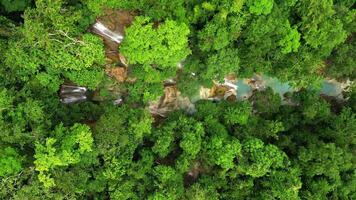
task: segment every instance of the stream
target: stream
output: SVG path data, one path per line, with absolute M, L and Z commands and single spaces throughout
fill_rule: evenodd
M 225 79 L 223 86 L 230 88 L 229 91 L 236 95 L 236 99 L 239 101 L 248 99 L 253 93 L 253 91 L 259 90 L 260 91 L 270 87 L 274 90 L 274 92 L 279 94 L 282 100 L 285 93 L 290 92 L 296 92 L 297 90 L 292 87 L 288 82 L 284 83 L 275 78 L 265 75 L 256 75 L 248 79 L 237 79 L 233 81 Z M 130 24 L 132 20 L 132 16 L 127 13 L 114 13 L 114 19 L 119 19 L 120 18 L 118 27 L 112 28 L 115 30 L 110 30 L 111 28 L 98 20 L 92 25 L 92 32 L 102 37 L 106 47 L 106 56 L 114 61 L 119 57 L 118 47 L 124 37 L 124 27 Z M 343 93 L 351 83 L 351 81 L 347 81 L 346 83 L 341 83 L 334 80 L 327 80 L 325 79 L 322 84 L 321 89 L 319 89 L 320 94 L 337 98 L 338 99 L 343 99 Z M 63 86 L 61 92 L 61 99 L 62 103 L 69 104 L 82 101 L 87 99 L 85 92 L 86 92 L 86 87 L 84 93 L 82 87 L 77 87 L 69 88 L 69 86 Z M 191 98 L 190 101 L 194 102 L 199 99 L 206 99 L 206 94 L 205 97 L 200 94 L 200 96 L 196 98 Z M 184 67 L 182 62 L 176 64 L 179 69 Z M 121 104 L 121 98 L 113 102 L 120 101 Z M 207 98 L 209 99 L 215 99 L 214 98 Z M 79 89 L 80 91 L 75 91 Z
M 256 75 L 250 79 L 238 79 L 236 83 L 237 96 L 237 100 L 241 100 L 246 99 L 252 95 L 253 90 L 263 90 L 267 88 L 267 87 L 271 87 L 274 91 L 274 92 L 279 94 L 282 100 L 284 94 L 288 92 L 296 92 L 297 90 L 292 87 L 288 82 L 282 82 L 275 78 L 265 75 Z M 325 79 L 322 84 L 321 88 L 319 89 L 319 93 L 328 96 L 335 97 L 339 99 L 343 99 L 343 96 L 342 92 L 346 90 L 351 83 L 349 80 L 345 83 L 341 83 L 334 80 L 327 80 Z

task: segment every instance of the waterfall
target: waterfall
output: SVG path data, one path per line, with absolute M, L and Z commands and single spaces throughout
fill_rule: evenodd
M 83 101 L 87 99 L 86 92 L 87 92 L 87 88 L 78 86 L 64 85 L 62 85 L 61 88 L 60 93 L 60 97 L 61 97 L 60 101 L 65 104 L 69 104 Z
M 98 21 L 92 26 L 94 30 L 94 31 L 98 33 L 100 35 L 117 43 L 121 43 L 123 39 L 123 35 L 116 33 L 108 29 L 105 25 Z

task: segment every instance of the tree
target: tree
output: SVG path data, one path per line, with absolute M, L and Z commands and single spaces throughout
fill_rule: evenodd
M 7 12 L 22 11 L 26 9 L 26 7 L 27 7 L 31 4 L 31 0 L 1 0 L 0 3 L 3 7 L 4 5 L 4 10 Z
M 304 118 L 304 121 L 311 122 L 316 119 L 320 120 L 324 119 L 330 115 L 330 105 L 324 100 L 320 98 L 319 94 L 315 91 L 309 92 L 304 90 L 294 94 L 294 96 L 296 100 L 301 106 L 299 107 L 302 114 Z
M 356 140 L 355 140 L 354 136 L 356 133 L 356 117 L 355 113 L 352 112 L 351 108 L 344 108 L 339 115 L 335 115 L 331 116 L 328 120 L 331 127 L 326 130 L 322 130 L 324 131 L 320 134 L 323 135 L 327 138 L 332 140 L 333 141 L 340 147 L 348 147 L 356 144 Z
M 188 122 L 185 122 L 186 124 L 184 128 L 183 126 L 181 130 L 182 132 L 182 138 L 179 145 L 183 150 L 185 152 L 188 154 L 193 157 L 197 155 L 199 152 L 201 148 L 202 142 L 202 136 L 204 136 L 204 129 L 201 123 L 192 123 L 191 127 L 189 127 Z M 179 122 L 184 123 L 183 119 L 182 120 Z
M 236 49 L 228 48 L 224 48 L 226 49 L 222 49 L 216 53 L 209 55 L 206 62 L 206 72 L 203 74 L 199 74 L 203 79 L 208 80 L 216 80 L 220 82 L 224 82 L 224 80 L 225 76 L 232 73 L 234 74 L 238 74 L 239 72 L 239 65 L 240 61 L 239 57 L 238 52 Z
M 276 198 L 281 199 L 300 199 L 299 195 L 299 191 L 302 186 L 302 182 L 300 178 L 300 171 L 298 168 L 294 168 L 290 167 L 290 169 L 284 170 L 275 170 L 271 171 L 270 176 L 261 178 L 263 179 L 257 182 L 262 185 L 263 189 L 261 190 L 256 190 L 257 197 L 263 199 L 269 198 L 276 199 Z
M 210 137 L 206 143 L 206 147 L 208 156 L 208 160 L 213 164 L 220 166 L 224 169 L 226 170 L 231 169 L 234 167 L 234 159 L 239 157 L 241 153 L 241 146 L 240 141 L 236 139 L 228 136 L 226 132 L 216 132 L 215 134 Z
M 279 108 L 281 105 L 281 99 L 278 93 L 274 93 L 273 89 L 269 87 L 266 90 L 262 91 L 258 91 L 250 98 L 252 99 L 254 108 L 259 112 L 269 114 L 278 112 Z
M 260 15 L 262 14 L 266 15 L 270 13 L 273 7 L 274 1 L 272 0 L 264 0 L 260 1 L 252 0 L 247 0 L 247 2 L 246 4 L 248 5 L 249 9 L 250 12 L 256 14 L 256 15 Z
M 5 177 L 10 175 L 14 175 L 14 174 L 19 172 L 22 168 L 22 159 L 21 157 L 15 149 L 11 147 L 7 147 L 1 150 L 0 151 L 0 167 L 1 165 L 0 173 L 0 177 Z
M 0 108 L 1 106 L 0 115 L 0 126 L 3 131 L 1 133 L 1 141 L 6 143 L 15 144 L 22 146 L 33 142 L 40 137 L 41 137 L 46 130 L 49 120 L 45 118 L 44 106 L 41 101 L 35 100 L 31 98 L 28 98 L 24 101 L 19 101 L 26 95 L 25 91 L 18 92 L 15 96 L 14 91 L 3 89 L 0 94 Z
M 129 84 L 128 89 L 135 101 L 143 98 L 144 103 L 156 99 L 163 94 L 163 88 L 162 84 L 164 80 L 174 77 L 177 69 L 177 64 L 192 52 L 188 49 L 188 40 L 189 28 L 183 23 L 179 23 L 172 20 L 167 20 L 156 28 L 154 28 L 154 24 L 150 22 L 150 19 L 146 17 L 136 17 L 132 25 L 126 29 L 125 37 L 120 47 L 120 51 L 128 61 L 132 69 L 132 75 L 137 82 L 133 85 Z
M 138 0 L 134 1 L 124 0 L 38 0 L 34 1 L 0 0 L 0 199 L 197 199 L 356 199 L 355 130 L 356 93 L 354 83 L 344 93 L 344 100 L 320 95 L 320 86 L 325 77 L 342 81 L 354 78 L 353 51 L 355 23 L 354 0 L 212 0 L 208 1 L 188 0 Z M 102 39 L 89 33 L 88 27 L 95 22 L 95 17 L 121 11 L 137 16 L 132 25 L 125 27 L 126 33 L 120 50 L 129 61 L 127 82 L 121 83 L 107 77 L 104 71 L 106 49 Z M 294 87 L 295 91 L 284 95 L 286 102 L 271 88 L 261 91 L 253 91 L 251 98 L 237 102 L 198 100 L 200 87 L 211 87 L 215 81 L 222 82 L 230 72 L 238 78 L 250 78 L 254 74 L 268 75 Z M 146 104 L 162 95 L 165 79 L 173 79 L 183 94 L 189 94 L 195 106 L 193 112 L 182 110 L 170 113 L 165 117 L 152 115 Z M 62 104 L 58 92 L 62 84 L 68 82 L 87 87 L 88 100 L 73 104 Z M 120 96 L 123 101 L 115 106 L 112 101 Z
M 153 28 L 154 24 L 150 22 L 150 18 L 140 17 L 136 17 L 134 22 L 126 31 L 125 37 L 120 47 L 120 51 L 127 59 L 129 64 L 153 65 L 157 65 L 156 68 L 163 70 L 166 68 L 176 67 L 177 63 L 190 54 L 190 50 L 187 48 L 188 42 L 187 37 L 189 33 L 189 29 L 185 24 L 176 22 L 171 20 L 167 20 L 162 24 L 158 25 L 156 29 Z
M 253 177 L 260 177 L 264 176 L 268 173 L 273 169 L 283 168 L 285 166 L 286 158 L 285 153 L 273 145 L 265 145 L 261 140 L 254 138 L 245 140 L 242 145 L 242 156 L 240 159 L 240 164 L 238 167 L 239 172 Z
M 164 166 L 162 165 L 154 168 L 153 174 L 157 180 L 156 184 L 160 189 L 154 192 L 153 195 L 148 197 L 148 199 L 176 199 L 182 196 L 184 191 L 183 184 L 183 180 L 181 176 L 172 168 L 168 166 Z
M 68 130 L 62 126 L 58 126 L 54 132 L 55 138 L 47 138 L 45 144 L 37 143 L 36 146 L 36 152 L 34 156 L 36 160 L 34 162 L 36 166 L 35 170 L 36 169 L 39 173 L 38 178 L 47 188 L 55 186 L 55 182 L 53 178 L 50 177 L 51 171 L 58 167 L 71 165 L 79 163 L 83 158 L 84 155 L 92 151 L 93 139 L 89 127 L 84 125 L 76 124 Z M 61 139 L 60 144 L 56 143 L 58 139 Z
M 25 21 L 24 26 L 19 29 L 18 37 L 14 37 L 9 40 L 9 46 L 12 46 L 5 53 L 5 66 L 11 71 L 10 76 L 19 81 L 28 82 L 36 77 L 40 84 L 51 89 L 53 91 L 57 91 L 60 85 L 63 81 L 62 75 L 79 84 L 85 84 L 82 86 L 88 86 L 93 90 L 103 78 L 103 69 L 101 68 L 105 62 L 104 51 L 102 41 L 96 36 L 89 34 L 78 35 L 86 28 L 81 21 L 84 17 L 82 11 L 70 6 L 71 11 L 61 12 L 63 5 L 63 1 L 58 1 L 49 3 L 45 0 L 43 1 L 36 1 L 36 9 L 27 9 L 24 15 Z M 77 76 L 83 73 L 87 76 L 81 77 Z
M 252 111 L 252 107 L 250 103 L 248 102 L 240 102 L 232 105 L 227 105 L 226 111 L 225 112 L 224 117 L 226 124 L 231 125 L 245 125 L 247 124 Z
M 185 2 L 181 0 L 172 0 L 174 1 L 163 0 L 158 2 L 147 0 L 139 0 L 135 1 L 125 0 L 120 1 L 112 0 L 104 0 L 100 1 L 92 0 L 82 2 L 88 6 L 89 10 L 93 12 L 97 15 L 100 15 L 103 11 L 103 10 L 107 8 L 123 10 L 140 10 L 144 16 L 148 16 L 156 21 L 160 21 L 168 18 L 182 22 L 188 22 L 186 18 L 186 13 Z
M 348 152 L 346 152 L 332 143 L 315 143 L 313 144 L 308 144 L 308 146 L 300 148 L 298 158 L 298 162 L 301 166 L 303 170 L 303 179 L 304 184 L 302 188 L 301 195 L 304 198 L 314 198 L 325 199 L 329 196 L 338 196 L 337 188 L 341 186 L 342 182 L 342 173 L 347 171 L 351 169 L 353 165 L 351 161 L 353 156 Z
M 304 40 L 305 40 L 307 45 L 309 45 L 313 48 L 319 50 L 321 55 L 325 56 L 329 55 L 332 49 L 336 46 L 341 43 L 346 39 L 347 33 L 343 28 L 342 22 L 339 18 L 335 16 L 335 12 L 333 2 L 329 0 L 315 1 L 317 0 L 307 1 L 298 1 L 297 9 L 299 16 L 302 18 L 300 30 L 302 31 Z
M 99 119 L 95 128 L 94 137 L 97 142 L 98 148 L 99 151 L 109 157 L 111 156 L 110 149 L 114 150 L 119 149 L 124 149 L 130 147 L 131 151 L 135 149 L 137 145 L 141 143 L 144 137 L 151 134 L 151 127 L 152 119 L 150 115 L 146 110 L 142 109 L 131 109 L 127 106 L 120 107 L 108 106 L 107 110 Z M 116 123 L 112 123 L 112 121 L 116 121 Z M 134 148 L 131 149 L 130 145 Z
M 355 38 L 354 40 L 352 36 L 350 36 L 350 42 L 346 42 L 337 47 L 328 59 L 327 61 L 326 70 L 326 75 L 331 77 L 340 78 L 345 78 L 347 77 L 351 79 L 351 80 L 356 77 L 356 71 L 353 66 L 355 66 L 355 60 L 351 57 L 356 53 L 355 44 L 356 46 Z
M 199 37 L 200 42 L 199 46 L 201 50 L 206 51 L 215 50 L 219 50 L 224 48 L 227 47 L 231 40 L 229 36 L 229 32 L 226 26 L 227 25 L 225 20 L 221 19 L 221 17 L 219 16 L 215 16 L 213 20 L 208 22 L 205 26 L 198 34 L 198 39 Z

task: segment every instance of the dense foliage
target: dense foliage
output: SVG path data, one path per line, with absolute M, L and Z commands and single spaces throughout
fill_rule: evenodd
M 0 0 L 0 199 L 172 199 L 202 200 L 213 199 L 356 199 L 356 85 L 351 85 L 343 100 L 321 96 L 316 88 L 322 79 L 352 80 L 356 77 L 355 48 L 356 13 L 354 0 L 159 0 Z M 151 115 L 147 103 L 163 95 L 163 81 L 173 79 L 182 93 L 191 97 L 197 94 L 200 86 L 211 87 L 214 81 L 222 82 L 231 73 L 240 78 L 249 77 L 254 73 L 265 74 L 291 83 L 299 91 L 287 94 L 284 100 L 270 88 L 254 92 L 248 100 L 235 102 L 202 100 L 196 101 L 194 112 L 174 111 L 164 118 Z M 136 18 L 125 31 L 125 36 L 119 48 L 120 53 L 127 59 L 128 81 L 120 84 L 105 74 L 106 53 L 103 39 L 87 31 L 97 17 L 104 14 L 108 8 L 130 11 Z M 88 88 L 88 101 L 68 105 L 61 103 L 59 92 L 62 84 L 79 85 Z M 124 103 L 114 106 L 112 100 L 117 99 L 117 90 L 122 95 Z

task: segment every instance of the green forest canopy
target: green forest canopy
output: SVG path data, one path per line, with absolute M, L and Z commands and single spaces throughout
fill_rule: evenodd
M 139 0 L 0 0 L 0 199 L 185 199 L 189 200 L 222 199 L 356 199 L 356 90 L 354 85 L 345 93 L 346 99 L 342 101 L 320 96 L 315 89 L 323 79 L 354 80 L 356 76 L 355 49 L 356 12 L 354 0 L 163 0 L 159 1 Z M 199 100 L 195 105 L 196 110 L 193 114 L 182 111 L 171 112 L 165 119 L 157 119 L 147 110 L 147 103 L 163 95 L 163 81 L 177 76 L 177 64 L 181 62 L 185 63 L 177 78 L 178 89 L 185 95 L 197 94 L 200 86 L 212 86 L 213 80 L 222 81 L 226 75 L 233 73 L 240 78 L 250 78 L 254 73 L 265 74 L 291 83 L 299 91 L 288 95 L 294 104 L 285 104 L 273 90 L 255 91 L 249 100 L 237 102 Z M 117 83 L 105 75 L 105 47 L 101 38 L 89 32 L 89 28 L 108 8 L 131 11 L 136 18 L 128 29 L 119 50 L 129 63 L 129 76 L 134 77 L 135 82 Z M 67 105 L 62 104 L 58 95 L 61 85 L 69 82 L 86 87 L 98 95 L 100 100 Z M 125 103 L 119 106 L 112 105 L 114 86 L 125 94 Z

